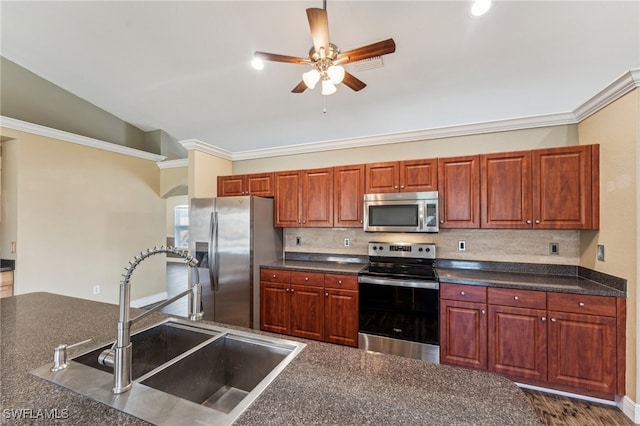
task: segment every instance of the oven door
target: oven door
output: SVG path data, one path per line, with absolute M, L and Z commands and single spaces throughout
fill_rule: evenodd
M 359 276 L 359 327 L 360 333 L 385 337 L 424 344 L 439 345 L 439 287 L 437 282 L 394 279 L 383 279 Z

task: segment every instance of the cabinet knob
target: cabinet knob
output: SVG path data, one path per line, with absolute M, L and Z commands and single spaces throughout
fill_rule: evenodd
M 444 220 L 440 220 L 440 224 L 444 224 Z
M 465 294 L 465 292 L 464 291 L 460 291 L 460 295 L 464 296 Z
M 294 289 L 290 289 L 290 290 L 293 294 L 294 290 Z
M 578 305 L 580 307 L 584 307 L 585 305 L 585 303 L 583 302 L 579 302 Z
M 325 293 L 325 295 L 327 298 L 329 294 L 327 293 L 329 292 Z
M 514 300 L 517 301 L 519 300 L 519 297 L 518 296 L 514 296 Z
M 486 314 L 486 310 L 484 309 L 482 309 L 481 312 L 481 314 L 484 314 L 482 315 Z
M 526 222 L 527 224 L 531 224 L 532 223 L 531 220 L 527 220 Z
M 277 277 L 275 273 L 274 275 L 273 273 L 272 278 L 276 278 Z
M 310 279 L 307 277 L 305 277 L 304 280 L 307 281 Z
M 545 322 L 546 321 L 546 317 L 544 316 L 542 316 L 541 319 L 542 322 Z
M 536 225 L 537 224 L 540 224 L 540 220 L 535 220 Z
M 555 324 L 556 320 L 555 318 L 551 318 L 551 322 L 554 322 Z
M 400 188 L 403 189 L 405 188 L 405 185 L 401 185 Z
M 396 185 L 395 184 L 394 189 L 398 189 L 398 186 Z

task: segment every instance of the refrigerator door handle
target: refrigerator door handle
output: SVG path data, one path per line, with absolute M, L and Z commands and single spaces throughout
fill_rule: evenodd
M 209 273 L 211 288 L 214 292 L 218 290 L 218 262 L 217 255 L 218 251 L 217 246 L 218 220 L 218 216 L 217 212 L 212 212 L 211 217 L 209 235 L 210 239 L 209 246 L 209 251 L 208 255 L 209 259 Z

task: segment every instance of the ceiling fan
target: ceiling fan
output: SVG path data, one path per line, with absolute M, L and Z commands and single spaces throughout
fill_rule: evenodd
M 298 57 L 255 51 L 254 60 L 261 60 L 309 65 L 313 68 L 309 71 L 304 73 L 301 82 L 293 88 L 292 93 L 302 93 L 308 88 L 313 89 L 320 80 L 323 95 L 329 95 L 335 93 L 337 84 L 342 83 L 355 91 L 363 90 L 366 84 L 345 70 L 341 65 L 367 59 L 395 52 L 395 43 L 392 38 L 343 52 L 335 45 L 329 42 L 328 20 L 325 0 L 323 9 L 317 8 L 306 9 L 313 45 L 307 58 Z

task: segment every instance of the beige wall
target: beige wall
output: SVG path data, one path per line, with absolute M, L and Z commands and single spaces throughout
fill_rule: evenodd
M 627 309 L 627 395 L 638 404 L 638 390 L 640 386 L 637 367 L 638 278 L 640 274 L 638 258 L 638 248 L 640 244 L 640 220 L 639 211 L 640 196 L 638 183 L 640 171 L 640 89 L 636 89 L 580 123 L 579 128 L 580 144 L 600 143 L 600 195 L 601 215 L 599 232 L 582 232 L 580 265 L 606 273 L 625 278 L 628 286 Z M 596 261 L 596 247 L 599 243 L 605 246 L 605 262 Z
M 194 149 L 188 151 L 188 191 L 189 198 L 205 198 L 217 196 L 217 176 L 232 175 L 232 164 L 230 160 L 226 160 Z
M 313 153 L 273 157 L 252 160 L 234 161 L 233 166 L 233 174 L 240 174 L 295 169 L 315 168 L 339 165 L 426 158 L 446 157 L 482 153 L 511 151 L 563 146 L 578 145 L 577 124 L 548 127 L 465 136 L 435 139 L 413 142 L 394 143 Z
M 188 195 L 188 167 L 179 167 L 160 169 L 160 195 L 165 198 L 178 195 Z
M 187 195 L 182 195 L 180 196 L 170 197 L 166 199 L 166 215 L 167 219 L 166 224 L 166 237 L 174 237 L 174 224 L 175 212 L 174 210 L 176 206 L 185 205 L 189 205 L 189 199 Z
M 0 183 L 2 187 L 0 195 L 0 258 L 15 260 L 15 253 L 13 252 L 11 243 L 17 241 L 17 171 L 17 146 L 15 141 L 9 140 L 2 141 L 2 175 Z
M 118 303 L 119 285 L 123 269 L 134 256 L 147 248 L 164 244 L 166 221 L 166 203 L 159 195 L 159 170 L 154 162 L 17 131 L 0 128 L 1 136 L 16 139 L 6 142 L 11 147 L 16 175 L 16 237 L 17 241 L 15 294 L 43 291 L 112 303 Z M 165 291 L 165 279 L 164 256 L 158 255 L 144 262 L 136 270 L 132 279 L 132 299 L 142 298 Z M 93 285 L 101 285 L 100 295 L 92 295 Z

